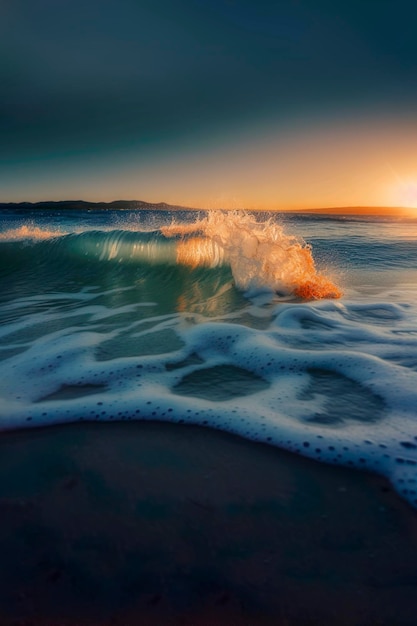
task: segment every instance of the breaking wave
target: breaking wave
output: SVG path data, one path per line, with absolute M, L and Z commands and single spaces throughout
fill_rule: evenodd
M 303 299 L 339 298 L 342 292 L 331 278 L 317 271 L 311 247 L 300 238 L 285 232 L 283 226 L 271 220 L 261 221 L 247 213 L 212 211 L 206 217 L 193 223 L 174 222 L 153 231 L 129 230 L 91 231 L 70 234 L 60 231 L 25 225 L 5 232 L 0 236 L 3 242 L 21 242 L 26 256 L 32 253 L 27 248 L 27 243 L 38 244 L 32 251 L 37 263 L 58 259 L 60 263 L 74 263 L 111 262 L 121 264 L 176 265 L 186 266 L 192 269 L 204 267 L 214 268 L 223 265 L 229 266 L 236 286 L 243 291 L 265 289 L 285 295 L 292 294 Z M 17 256 L 23 253 L 22 248 L 13 248 Z M 8 255 L 13 254 L 9 248 Z
M 318 271 L 311 247 L 285 229 L 279 219 L 261 219 L 248 214 L 215 212 L 200 216 L 157 215 L 158 223 L 138 213 L 136 225 L 100 215 L 72 217 L 51 215 L 23 227 L 19 222 L 3 232 L 0 248 L 0 430 L 49 425 L 75 421 L 158 420 L 217 428 L 290 450 L 323 462 L 367 469 L 387 476 L 399 493 L 417 508 L 417 304 L 414 241 L 404 243 L 392 226 L 366 233 L 363 226 L 326 224 L 306 229 L 320 255 L 331 249 L 348 258 L 344 300 L 333 300 L 341 294 L 328 271 Z

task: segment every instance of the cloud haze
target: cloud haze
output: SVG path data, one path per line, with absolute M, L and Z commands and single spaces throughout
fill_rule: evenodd
M 287 191 L 281 194 L 271 155 L 276 155 L 278 170 L 285 161 L 284 153 L 300 156 L 299 184 L 304 187 L 305 200 L 297 192 L 295 202 L 331 201 L 326 192 L 326 176 L 312 184 L 306 172 L 311 154 L 311 134 L 322 128 L 325 136 L 340 137 L 342 150 L 347 129 L 356 136 L 359 151 L 364 126 L 376 119 L 391 130 L 384 136 L 395 136 L 396 128 L 415 127 L 417 46 L 414 27 L 417 9 L 413 2 L 355 2 L 317 2 L 290 0 L 278 2 L 239 0 L 140 0 L 70 0 L 5 0 L 0 7 L 0 46 L 2 95 L 0 99 L 0 184 L 2 200 L 12 200 L 78 197 L 109 199 L 120 196 L 188 203 L 192 198 L 201 205 L 219 194 L 231 199 L 238 192 L 244 205 L 254 203 L 255 194 L 270 207 L 290 202 Z M 263 176 L 251 176 L 253 194 L 245 190 L 245 178 L 259 165 Z M 390 164 L 398 176 L 405 176 L 404 163 Z M 216 174 L 213 161 L 230 166 Z M 363 147 L 370 154 L 374 139 Z M 409 177 L 417 165 L 408 162 Z M 247 158 L 241 161 L 243 144 Z M 229 171 L 230 185 L 223 173 Z M 194 192 L 186 192 L 191 182 Z

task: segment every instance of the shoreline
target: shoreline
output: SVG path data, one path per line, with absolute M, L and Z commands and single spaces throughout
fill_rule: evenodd
M 209 624 L 237 626 L 245 624 L 325 626 L 344 624 L 412 626 L 415 622 L 417 571 L 417 512 L 397 496 L 383 477 L 323 464 L 265 445 L 203 427 L 141 422 L 80 423 L 1 433 L 0 442 L 0 553 L 0 625 L 72 626 L 181 624 L 197 626 Z

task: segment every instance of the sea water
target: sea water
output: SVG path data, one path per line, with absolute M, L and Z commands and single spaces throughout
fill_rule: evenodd
M 417 220 L 409 219 L 211 212 L 127 211 L 35 211 L 4 210 L 0 216 L 0 430 L 8 430 L 78 421 L 145 420 L 204 425 L 267 443 L 325 462 L 370 470 L 387 476 L 400 494 L 417 507 Z

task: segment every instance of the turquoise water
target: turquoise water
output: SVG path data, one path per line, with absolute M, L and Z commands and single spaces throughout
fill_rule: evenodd
M 345 219 L 320 216 L 258 215 L 154 211 L 69 211 L 53 212 L 3 211 L 0 217 L 0 428 L 5 430 L 76 421 L 146 420 L 201 424 L 274 445 L 329 463 L 373 470 L 387 476 L 401 495 L 417 507 L 417 221 L 382 218 Z M 313 285 L 316 299 L 305 297 L 305 286 Z

